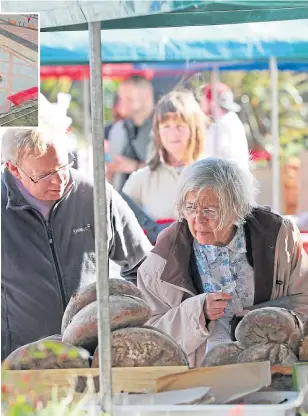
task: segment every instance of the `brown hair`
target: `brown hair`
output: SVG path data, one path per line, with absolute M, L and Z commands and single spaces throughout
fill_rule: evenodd
M 161 154 L 166 161 L 167 157 L 167 153 L 162 144 L 160 137 L 159 128 L 160 124 L 171 118 L 169 114 L 173 114 L 181 120 L 188 124 L 190 131 L 190 138 L 186 153 L 186 157 L 187 163 L 192 163 L 198 159 L 203 152 L 204 146 L 206 127 L 206 118 L 192 92 L 186 90 L 182 91 L 172 91 L 161 98 L 156 107 L 153 122 L 155 154 L 149 162 L 149 166 L 151 170 L 155 170 L 161 163 Z

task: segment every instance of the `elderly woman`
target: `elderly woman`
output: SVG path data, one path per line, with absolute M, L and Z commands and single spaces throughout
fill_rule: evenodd
M 232 162 L 221 159 L 206 158 L 186 167 L 179 178 L 177 194 L 177 206 L 178 220 L 160 234 L 156 246 L 138 271 L 138 285 L 154 313 L 148 324 L 164 331 L 175 339 L 188 355 L 191 366 L 199 366 L 206 352 L 218 343 L 231 340 L 231 321 L 234 316 L 241 316 L 254 305 L 281 306 L 295 311 L 303 321 L 308 313 L 308 265 L 307 256 L 303 249 L 298 230 L 292 222 L 273 212 L 268 208 L 258 207 L 255 201 L 256 187 L 252 173 L 243 170 Z

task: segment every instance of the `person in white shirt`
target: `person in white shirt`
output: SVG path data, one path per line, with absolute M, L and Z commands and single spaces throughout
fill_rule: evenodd
M 243 124 L 236 113 L 240 111 L 241 107 L 234 101 L 234 97 L 230 87 L 222 83 L 216 83 L 217 99 L 217 104 L 215 109 L 214 96 L 214 89 L 213 84 L 209 84 L 204 87 L 200 104 L 203 111 L 206 115 L 213 117 L 214 121 L 208 129 L 207 132 L 205 148 L 207 157 L 218 157 L 233 161 L 239 164 L 242 168 L 249 169 L 249 152 L 246 134 Z

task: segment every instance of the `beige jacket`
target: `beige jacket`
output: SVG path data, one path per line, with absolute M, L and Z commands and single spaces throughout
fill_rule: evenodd
M 156 245 L 138 271 L 137 283 L 153 313 L 152 317 L 147 324 L 164 331 L 175 339 L 188 355 L 191 366 L 199 366 L 205 354 L 206 341 L 216 322 L 209 322 L 207 326 L 203 310 L 206 295 L 203 291 L 200 277 L 196 271 L 191 236 L 186 221 L 174 223 L 161 233 Z M 246 238 L 247 256 L 249 263 L 254 267 L 255 287 L 255 294 L 254 305 L 271 300 L 286 297 L 290 309 L 298 313 L 300 318 L 303 322 L 308 315 L 308 257 L 303 249 L 299 231 L 293 223 L 264 208 L 256 208 L 246 222 L 244 226 Z
M 148 166 L 133 173 L 126 182 L 123 188 L 123 192 L 133 200 L 137 205 L 141 207 L 146 214 L 154 220 L 171 218 L 175 218 L 175 208 L 176 188 L 179 174 L 175 168 L 163 162 L 154 170 L 151 170 Z

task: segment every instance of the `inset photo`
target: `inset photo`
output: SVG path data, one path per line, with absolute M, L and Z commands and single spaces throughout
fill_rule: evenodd
M 39 40 L 39 14 L 12 14 L 0 13 L 0 126 L 7 127 L 19 126 L 20 127 L 38 127 L 38 97 L 39 75 L 39 58 L 38 54 Z

